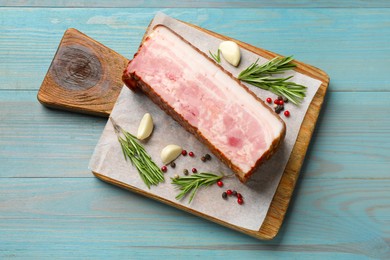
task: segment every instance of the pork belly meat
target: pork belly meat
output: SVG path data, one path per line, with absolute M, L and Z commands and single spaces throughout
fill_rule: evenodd
M 272 155 L 284 138 L 285 134 L 285 123 L 272 110 L 251 91 L 215 62 L 170 29 L 162 25 L 157 25 L 145 40 L 123 74 L 123 79 L 126 85 L 132 89 L 139 88 L 160 107 L 200 140 L 217 156 L 233 170 L 241 182 L 246 182 L 255 169 L 266 159 Z

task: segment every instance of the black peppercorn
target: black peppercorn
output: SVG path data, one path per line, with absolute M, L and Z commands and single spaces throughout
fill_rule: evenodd
M 183 170 L 184 175 L 188 175 L 189 173 L 190 172 L 186 169 Z
M 282 111 L 282 107 L 283 106 L 279 105 L 275 108 L 275 112 L 278 114 Z
M 210 154 L 205 154 L 205 156 L 204 156 L 206 160 L 211 160 L 211 158 Z
M 222 198 L 225 199 L 227 198 L 227 193 L 225 192 L 222 193 Z
M 206 160 L 207 160 L 205 156 L 202 156 L 201 159 L 202 162 L 206 162 Z
M 236 196 L 237 195 L 237 191 L 233 190 L 232 193 L 233 196 Z
M 172 168 L 175 168 L 176 166 L 175 162 L 171 162 L 170 165 Z

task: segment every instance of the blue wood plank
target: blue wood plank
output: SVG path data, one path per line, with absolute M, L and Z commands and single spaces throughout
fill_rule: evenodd
M 390 237 L 390 209 L 387 202 L 390 198 L 390 180 L 327 180 L 320 182 L 316 180 L 304 180 L 299 186 L 295 198 L 280 235 L 273 241 L 260 241 L 227 229 L 148 199 L 101 182 L 96 179 L 73 178 L 19 178 L 3 180 L 0 192 L 0 257 L 11 255 L 18 257 L 62 257 L 66 256 L 114 258 L 128 256 L 153 258 L 160 257 L 190 257 L 196 255 L 208 257 L 238 258 L 281 257 L 326 258 L 331 256 L 350 259 L 367 258 L 384 258 L 390 254 L 390 248 L 387 242 Z
M 157 0 L 143 1 L 132 1 L 110 0 L 69 0 L 59 0 L 55 1 L 49 0 L 13 0 L 15 1 L 0 0 L 0 6 L 17 7 L 86 7 L 84 8 L 99 7 L 117 8 L 130 7 L 179 8 L 187 7 L 188 8 L 264 8 L 275 7 L 298 8 L 352 8 L 359 8 L 366 7 L 370 8 L 375 7 L 390 7 L 389 1 L 381 0 L 372 1 L 364 0 L 357 1 L 347 0 L 340 1 L 332 0 L 316 0 L 318 1 L 302 0 L 297 1 L 281 0 L 276 1 L 268 0 L 259 1 L 257 0 L 247 0 L 243 1 L 229 0 L 203 0 L 191 1 L 187 0 L 177 1 L 161 1 Z
M 251 44 L 285 55 L 293 54 L 297 59 L 325 70 L 331 77 L 331 91 L 389 91 L 390 83 L 387 79 L 390 54 L 390 9 L 273 9 L 192 9 L 164 9 L 163 11 L 174 17 L 232 37 Z M 63 8 L 55 9 L 27 8 L 23 9 L 1 8 L 0 22 L 0 89 L 38 89 L 41 84 L 63 34 L 68 27 L 75 27 L 130 59 L 137 49 L 145 29 L 154 15 L 159 9 L 140 8 L 126 9 L 73 9 Z
M 48 109 L 42 106 L 37 100 L 36 95 L 36 91 L 0 91 L 0 148 L 0 176 L 3 177 L 50 177 L 72 176 L 83 177 L 91 177 L 91 174 L 87 167 L 92 153 L 106 122 L 104 118 L 82 115 L 74 113 Z
M 387 116 L 390 112 L 390 107 L 385 105 L 390 99 L 389 92 L 330 92 L 327 96 L 311 142 L 303 168 L 302 173 L 304 178 L 329 178 L 333 179 L 344 178 L 376 178 L 380 179 L 384 178 L 389 179 L 390 167 L 390 120 Z

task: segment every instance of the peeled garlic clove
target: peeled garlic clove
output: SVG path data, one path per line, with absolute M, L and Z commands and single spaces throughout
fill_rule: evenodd
M 163 148 L 160 155 L 162 160 L 163 164 L 167 164 L 171 162 L 175 159 L 180 155 L 182 151 L 182 147 L 178 146 L 179 145 L 170 144 Z
M 149 137 L 151 134 L 153 130 L 153 121 L 152 116 L 148 113 L 146 113 L 143 117 L 140 123 L 137 134 L 137 139 L 142 140 L 143 140 Z
M 240 52 L 239 46 L 234 42 L 232 41 L 224 41 L 220 43 L 219 48 L 225 60 L 234 66 L 238 66 L 241 57 Z

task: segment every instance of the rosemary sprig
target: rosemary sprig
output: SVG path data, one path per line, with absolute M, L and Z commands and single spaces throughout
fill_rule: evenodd
M 210 50 L 209 53 L 214 60 L 218 63 L 222 62 L 221 61 L 220 53 L 220 49 L 218 49 L 217 54 L 210 53 L 212 52 Z
M 172 184 L 177 186 L 181 192 L 176 196 L 176 199 L 179 200 L 183 198 L 188 194 L 190 194 L 189 204 L 191 202 L 195 195 L 197 191 L 200 187 L 206 187 L 211 185 L 215 183 L 224 177 L 223 175 L 217 175 L 210 173 L 198 173 L 200 174 L 196 174 L 189 176 L 185 176 L 177 178 L 171 178 L 172 182 L 171 181 Z
M 288 70 L 295 68 L 297 66 L 292 63 L 293 59 L 292 55 L 287 57 L 277 57 L 261 65 L 257 64 L 258 60 L 240 73 L 238 79 L 255 86 L 272 92 L 277 95 L 280 95 L 286 98 L 293 103 L 297 105 L 302 102 L 303 99 L 306 95 L 306 86 L 304 86 L 287 80 L 292 79 L 292 76 L 284 78 L 278 78 L 270 76 L 276 74 L 280 74 Z
M 123 129 L 110 117 L 112 123 L 119 142 L 121 146 L 126 161 L 129 159 L 134 167 L 135 166 L 139 173 L 141 178 L 146 185 L 150 189 L 150 185 L 157 185 L 165 180 L 162 172 L 160 168 L 154 163 L 150 156 L 142 145 L 137 142 L 137 138 L 133 135 Z
M 296 65 L 290 62 L 294 61 L 292 56 L 287 56 L 289 57 L 276 57 L 269 61 L 261 65 L 257 64 L 258 60 L 243 71 L 239 74 L 239 77 L 257 76 L 259 77 L 268 74 L 279 74 L 284 72 L 285 71 L 290 70 L 296 67 Z

